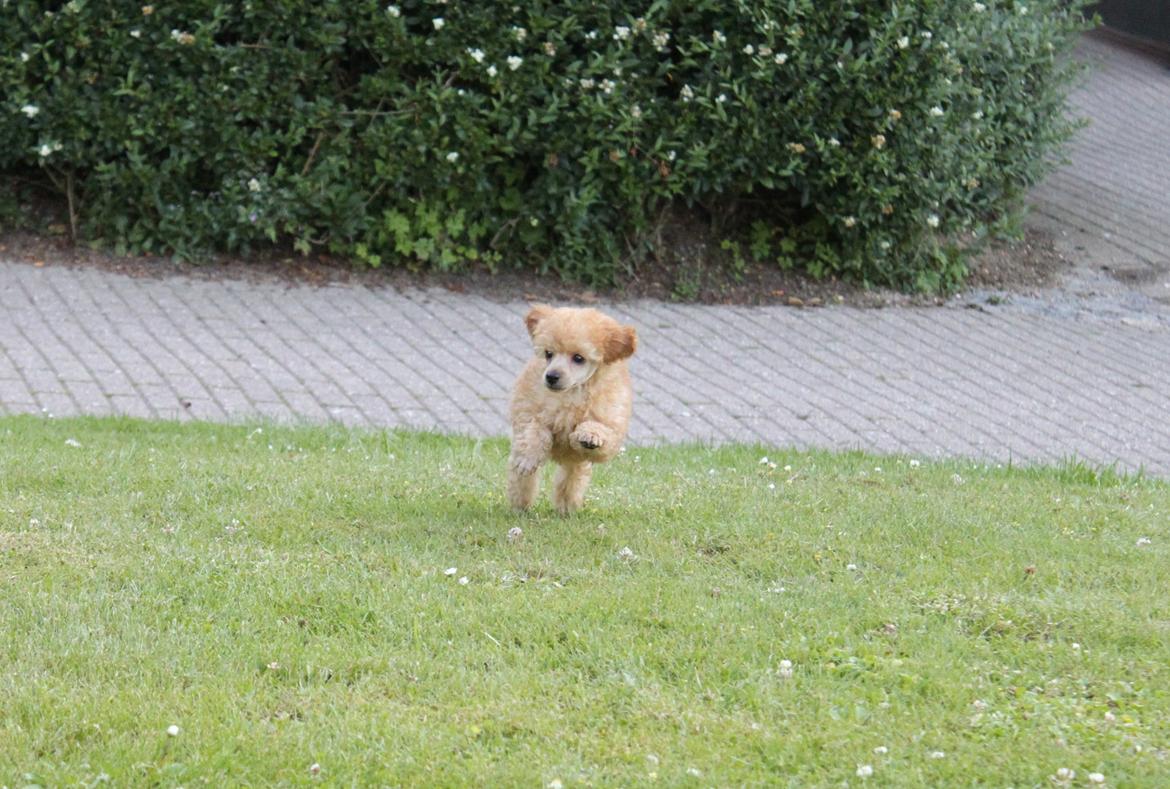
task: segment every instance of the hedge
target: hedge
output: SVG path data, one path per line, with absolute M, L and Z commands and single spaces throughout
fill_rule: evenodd
M 755 0 L 739 2 L 426 2 L 199 0 L 150 4 L 91 0 L 51 3 L 4 0 L 0 5 L 0 167 L 0 174 L 43 180 L 68 202 L 78 238 L 124 250 L 198 256 L 210 251 L 245 252 L 276 243 L 346 255 L 373 266 L 529 266 L 600 285 L 618 280 L 652 252 L 664 213 L 686 205 L 707 222 L 743 217 L 739 226 L 718 225 L 715 232 L 742 233 L 756 257 L 822 274 L 919 289 L 949 288 L 965 271 L 956 240 L 980 234 L 1043 174 L 1072 127 L 1063 108 L 1074 66 L 1067 54 L 1084 22 L 1080 0 Z

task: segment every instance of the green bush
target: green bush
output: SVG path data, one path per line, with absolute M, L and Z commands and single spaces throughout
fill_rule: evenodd
M 1063 116 L 1064 89 L 1073 68 L 1066 54 L 1082 22 L 1079 0 L 916 0 L 804 0 L 486 3 L 327 1 L 137 3 L 89 0 L 53 3 L 6 0 L 0 4 L 0 153 L 0 172 L 39 173 L 69 199 L 79 236 L 131 250 L 197 255 L 210 250 L 244 251 L 275 242 L 355 256 L 371 265 L 525 265 L 596 283 L 613 282 L 651 250 L 656 225 L 669 207 L 685 204 L 729 234 L 739 222 L 754 254 L 813 272 L 923 289 L 946 288 L 963 274 L 961 259 L 947 241 L 981 230 L 1038 178 L 1071 125 Z

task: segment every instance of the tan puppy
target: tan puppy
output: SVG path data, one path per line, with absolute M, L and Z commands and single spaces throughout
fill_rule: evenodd
M 536 304 L 524 318 L 536 352 L 515 383 L 510 410 L 513 431 L 507 492 L 510 503 L 519 510 L 531 507 L 538 493 L 539 467 L 550 458 L 558 464 L 552 500 L 558 511 L 564 514 L 581 508 L 594 463 L 608 461 L 619 452 L 627 433 L 632 407 L 632 390 L 626 359 L 635 352 L 637 341 L 635 328 L 621 325 L 595 309 L 557 308 Z

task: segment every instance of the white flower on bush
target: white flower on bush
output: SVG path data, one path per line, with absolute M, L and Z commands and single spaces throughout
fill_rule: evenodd
M 940 224 L 940 217 L 936 214 L 931 214 L 927 216 L 926 221 L 927 225 L 932 228 L 938 228 Z
M 976 13 L 983 13 L 986 9 L 986 4 L 979 2 L 975 2 L 972 7 Z
M 654 45 L 659 52 L 662 52 L 666 51 L 671 35 L 668 31 L 659 31 L 654 34 L 652 40 Z
M 726 94 L 720 93 L 715 100 L 719 103 L 726 103 L 727 99 Z
M 476 48 L 467 48 L 467 54 L 477 63 L 482 63 L 485 57 L 483 50 Z
M 389 5 L 386 10 L 390 16 L 395 18 L 400 17 L 401 13 L 399 6 L 395 5 Z
M 841 145 L 840 141 L 835 137 L 831 137 L 828 141 L 829 146 L 835 148 Z
M 944 115 L 944 111 L 941 107 L 936 105 L 929 110 L 929 114 L 933 117 L 940 117 Z
M 749 43 L 749 44 L 745 45 L 743 49 L 743 53 L 750 56 L 755 54 L 755 49 L 753 45 Z
M 554 43 L 550 41 L 546 41 L 543 45 L 544 53 L 550 57 L 555 56 L 556 52 L 556 47 Z
M 448 153 L 445 157 L 448 162 L 454 164 L 459 158 L 459 153 L 454 151 Z
M 712 40 L 717 46 L 726 42 L 726 38 L 724 34 L 717 30 L 712 32 Z
M 671 162 L 675 161 L 677 157 L 677 152 L 672 150 L 667 152 L 666 159 Z M 639 459 L 635 456 L 635 463 Z
M 488 66 L 486 70 L 488 75 L 493 78 L 497 76 L 498 70 L 494 64 Z
M 22 63 L 27 63 L 30 59 L 30 55 L 26 52 L 20 52 L 20 59 Z
M 590 78 L 582 78 L 579 82 L 581 88 L 585 90 L 589 90 L 594 88 L 596 83 L 594 79 Z
M 513 71 L 517 70 L 523 64 L 523 60 L 520 56 L 512 55 L 507 58 L 506 61 L 509 68 Z
M 884 134 L 878 134 L 871 137 L 871 143 L 873 147 L 880 150 L 886 145 L 887 140 Z
M 600 32 L 596 30 L 590 30 L 585 35 L 585 39 L 591 41 L 596 40 Z
M 1025 5 L 1018 5 L 1017 10 L 1018 14 L 1022 15 L 1026 15 L 1030 9 Z
M 630 112 L 631 116 L 636 119 L 640 119 L 642 115 L 642 111 L 639 105 L 636 104 L 631 107 Z
M 920 34 L 921 38 L 926 41 L 931 41 L 933 36 L 932 31 L 921 31 Z
M 436 17 L 432 19 L 433 28 L 437 31 L 441 30 L 445 25 L 445 19 L 442 17 Z
M 647 28 L 647 23 L 644 17 L 639 17 L 634 20 L 634 30 L 639 33 L 643 33 Z
M 513 26 L 511 30 L 513 35 L 518 42 L 522 42 L 526 39 L 528 32 L 525 28 L 517 26 Z
M 40 111 L 38 106 L 31 104 L 27 104 L 21 107 L 21 112 L 25 114 L 30 119 L 35 117 Z
M 975 120 L 980 120 L 984 118 L 984 114 L 981 110 L 973 113 L 971 117 Z
M 788 58 L 787 53 L 781 52 L 775 55 L 773 59 L 774 63 L 778 65 L 783 65 L 787 62 Z
M 172 39 L 181 45 L 189 45 L 195 43 L 195 37 L 190 33 L 173 28 L 170 35 Z
M 629 38 L 631 30 L 628 26 L 616 26 L 613 35 L 613 39 L 619 41 L 623 41 Z
M 249 180 L 247 185 L 249 190 L 254 193 L 261 191 L 262 187 L 260 181 L 254 177 Z
M 910 40 L 908 36 L 903 36 L 897 39 L 897 45 L 899 49 L 904 49 L 908 48 L 910 44 Z
M 757 50 L 759 55 L 766 58 L 773 56 L 773 49 L 769 46 L 765 45 L 761 45 Z
M 846 216 L 843 221 L 844 226 L 847 228 L 851 228 L 855 226 L 857 219 L 853 216 Z
M 694 92 L 692 88 L 689 84 L 684 84 L 684 85 L 680 92 L 680 96 L 684 103 L 690 102 L 694 97 Z
M 133 29 L 129 31 L 129 35 L 133 38 L 138 39 L 141 37 L 141 30 L 137 29 Z
M 52 153 L 62 150 L 62 144 L 58 142 L 43 143 L 38 149 L 36 149 L 41 158 L 48 158 Z
M 613 80 L 605 79 L 600 82 L 600 87 L 603 92 L 608 95 L 612 94 L 617 84 Z

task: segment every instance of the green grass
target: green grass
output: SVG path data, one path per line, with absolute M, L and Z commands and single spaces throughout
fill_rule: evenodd
M 502 497 L 506 444 L 425 435 L 16 417 L 0 421 L 0 785 L 135 785 L 250 784 L 606 786 L 1047 785 L 1059 767 L 1075 769 L 1077 786 L 1099 771 L 1112 786 L 1165 786 L 1170 762 L 1170 485 L 1071 465 L 1050 472 L 746 447 L 633 449 L 597 473 L 586 511 L 558 518 L 546 500 L 528 516 L 510 513 Z

